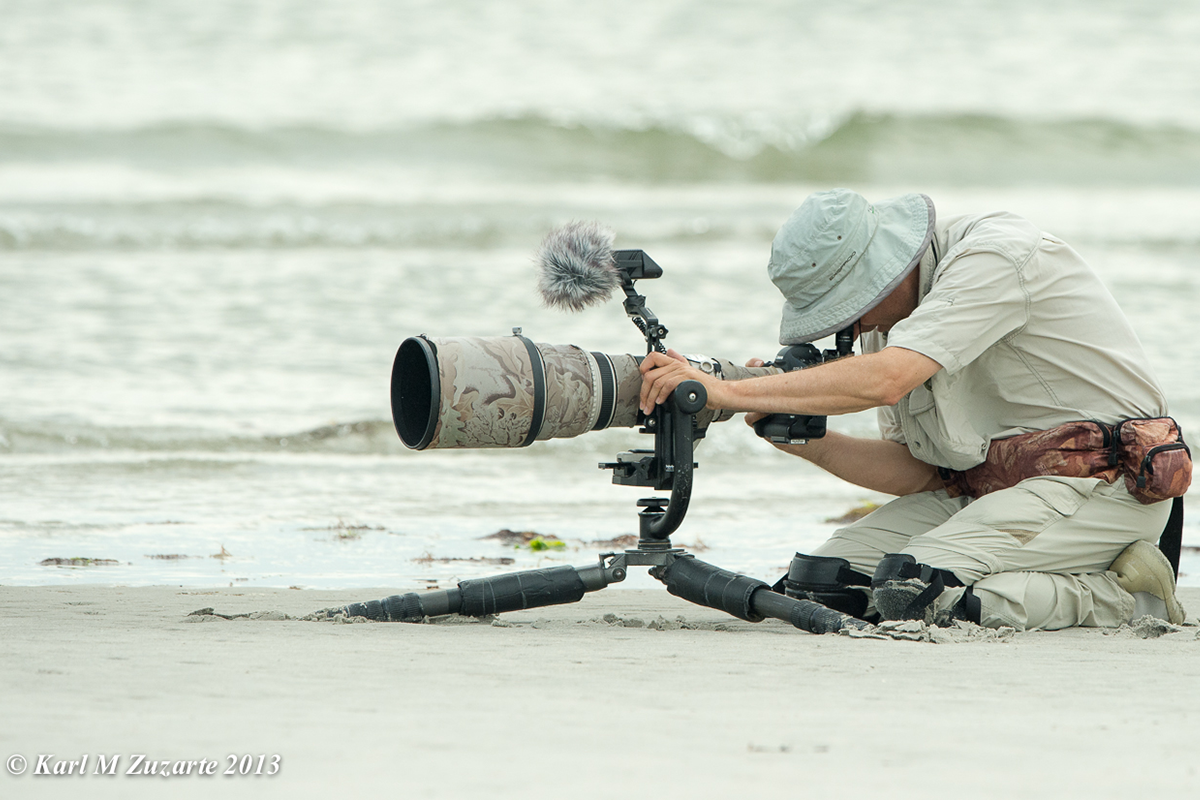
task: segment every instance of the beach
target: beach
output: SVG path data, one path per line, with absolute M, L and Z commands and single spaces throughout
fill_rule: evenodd
M 774 621 L 752 624 L 685 602 L 660 589 L 595 593 L 576 604 L 506 614 L 492 621 L 450 617 L 436 624 L 338 623 L 295 620 L 319 609 L 386 595 L 390 590 L 320 591 L 174 587 L 80 587 L 1 587 L 0 755 L 28 760 L 24 775 L 0 774 L 0 793 L 10 797 L 267 797 L 392 796 L 410 798 L 622 797 L 714 797 L 767 791 L 814 798 L 858 796 L 917 797 L 949 792 L 976 798 L 1191 796 L 1200 785 L 1193 754 L 1200 732 L 1192 688 L 1200 677 L 1196 624 L 1149 639 L 1150 628 L 1012 633 L 978 630 L 949 632 L 941 643 L 815 636 Z M 217 761 L 215 775 L 141 775 L 149 761 L 175 763 Z M 87 775 L 32 775 L 43 755 L 47 766 L 89 756 Z M 95 775 L 97 757 L 120 755 L 116 775 Z M 1200 589 L 1183 589 L 1184 605 L 1200 609 Z M 135 775 L 126 774 L 139 754 L 146 757 Z M 278 772 L 266 775 L 276 754 Z
M 664 272 L 637 285 L 679 352 L 743 362 L 779 353 L 782 297 L 766 274 L 775 232 L 811 192 L 845 186 L 874 202 L 914 191 L 930 196 L 938 218 L 1011 211 L 1072 245 L 1126 313 L 1183 431 L 1200 431 L 1200 4 L 977 2 L 629 0 L 431 3 L 420 0 L 156 0 L 8 0 L 0 32 L 0 746 L 0 797 L 574 798 L 775 796 L 819 799 L 1196 797 L 1200 629 L 1008 633 L 959 628 L 878 639 L 809 635 L 774 620 L 752 625 L 672 597 L 643 570 L 577 604 L 472 620 L 405 625 L 304 620 L 316 610 L 516 570 L 585 564 L 637 534 L 637 491 L 595 468 L 651 441 L 631 428 L 611 428 L 519 448 L 407 450 L 393 426 L 389 389 L 394 356 L 407 337 L 509 337 L 621 356 L 646 350 L 618 300 L 573 315 L 543 306 L 533 254 L 549 231 L 576 220 L 613 228 L 617 248 L 643 249 Z M 706 431 L 687 518 L 672 541 L 720 567 L 770 582 L 849 520 L 888 500 L 769 447 L 736 418 Z M 1179 579 L 1184 605 L 1200 613 L 1200 514 L 1186 516 Z M 879 436 L 874 410 L 828 419 L 839 434 Z

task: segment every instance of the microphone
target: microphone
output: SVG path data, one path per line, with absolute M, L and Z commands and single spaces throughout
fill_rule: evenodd
M 617 268 L 613 249 L 614 231 L 595 222 L 572 222 L 548 233 L 536 254 L 540 272 L 537 286 L 545 304 L 579 312 L 588 306 L 606 301 L 621 284 L 621 275 Z

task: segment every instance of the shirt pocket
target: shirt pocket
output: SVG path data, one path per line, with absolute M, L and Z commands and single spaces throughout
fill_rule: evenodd
M 936 466 L 959 470 L 968 469 L 980 463 L 987 457 L 988 441 L 977 433 L 969 411 L 954 388 L 954 376 L 938 385 L 944 373 L 939 373 L 934 378 L 913 389 L 900 405 L 902 430 L 911 453 L 920 460 Z M 935 386 L 939 392 L 935 395 L 931 387 Z
M 926 382 L 914 388 L 908 396 L 909 413 L 915 416 L 929 411 L 935 404 L 933 393 L 928 387 L 929 381 Z
M 928 463 L 935 463 L 936 451 L 932 445 L 935 440 L 939 426 L 935 401 L 932 393 L 924 383 L 912 390 L 906 398 L 899 405 L 900 424 L 905 442 L 914 456 Z

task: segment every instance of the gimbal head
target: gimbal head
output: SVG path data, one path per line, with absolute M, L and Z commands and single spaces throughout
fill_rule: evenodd
M 641 432 L 655 434 L 654 450 L 631 450 L 619 454 L 616 462 L 599 464 L 600 468 L 613 470 L 613 484 L 652 487 L 657 490 L 671 490 L 670 499 L 644 498 L 638 502 L 644 508 L 639 514 L 639 547 L 665 542 L 681 523 L 689 505 L 692 486 L 694 442 L 698 438 L 694 415 L 706 405 L 707 395 L 704 386 L 696 381 L 685 381 L 676 388 L 667 402 L 658 406 L 646 420 Z

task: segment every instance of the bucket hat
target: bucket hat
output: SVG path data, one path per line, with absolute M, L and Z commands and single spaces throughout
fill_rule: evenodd
M 811 342 L 849 326 L 881 302 L 916 266 L 933 236 L 935 213 L 932 201 L 924 194 L 914 193 L 871 204 L 859 194 L 844 188 L 811 194 L 781 227 L 773 241 L 768 268 L 769 277 L 785 297 L 780 332 L 781 345 Z

